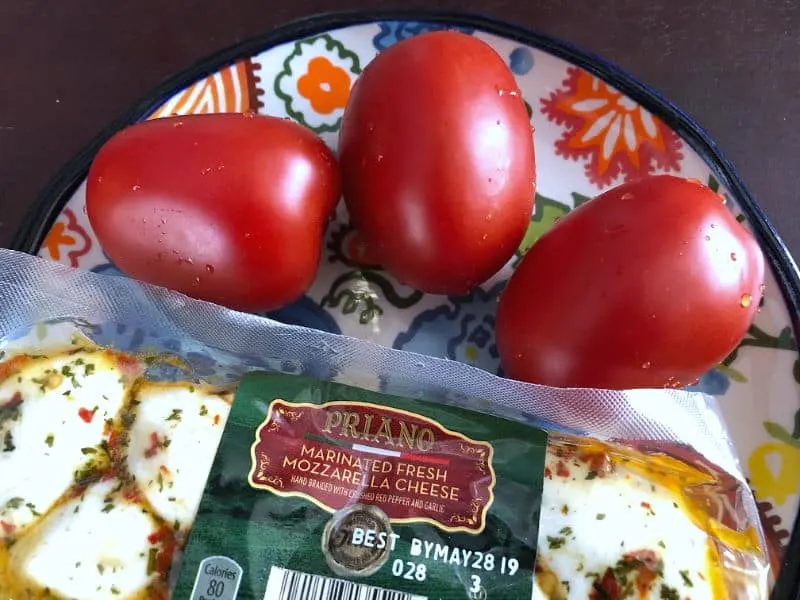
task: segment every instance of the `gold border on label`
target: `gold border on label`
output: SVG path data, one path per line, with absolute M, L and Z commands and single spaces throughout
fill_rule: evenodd
M 450 533 L 462 532 L 472 534 L 479 534 L 484 530 L 486 523 L 486 515 L 494 500 L 494 488 L 496 484 L 496 476 L 493 466 L 494 449 L 491 443 L 472 439 L 459 432 L 453 431 L 432 419 L 406 410 L 367 402 L 349 401 L 332 401 L 320 404 L 306 403 L 292 403 L 280 398 L 275 398 L 270 403 L 265 419 L 255 432 L 255 439 L 251 447 L 251 466 L 248 475 L 248 483 L 254 489 L 266 490 L 282 497 L 298 497 L 308 500 L 321 509 L 332 514 L 347 507 L 347 503 L 339 510 L 327 505 L 308 493 L 296 491 L 283 491 L 284 482 L 281 476 L 275 475 L 270 477 L 266 484 L 257 483 L 253 480 L 256 470 L 263 474 L 262 466 L 256 455 L 256 447 L 259 445 L 262 431 L 270 424 L 267 433 L 273 433 L 279 430 L 279 425 L 270 422 L 275 411 L 284 416 L 292 411 L 280 411 L 276 404 L 281 403 L 287 408 L 309 408 L 318 410 L 334 406 L 354 406 L 374 408 L 380 411 L 388 411 L 412 417 L 430 424 L 442 431 L 465 442 L 486 448 L 486 455 L 480 454 L 483 459 L 477 465 L 479 472 L 487 467 L 491 478 L 488 487 L 488 498 L 482 509 L 476 510 L 477 499 L 473 498 L 471 505 L 472 510 L 466 515 L 450 515 L 450 522 L 470 523 L 478 521 L 479 527 L 472 528 L 461 525 L 453 527 L 445 525 L 441 522 L 427 517 L 389 518 L 390 523 L 402 524 L 415 523 L 427 523 Z M 477 453 L 462 445 L 461 450 L 464 455 L 474 458 Z M 385 512 L 384 507 L 376 506 Z

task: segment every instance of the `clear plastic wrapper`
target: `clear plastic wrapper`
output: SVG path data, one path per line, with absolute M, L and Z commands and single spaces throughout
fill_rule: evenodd
M 435 572 L 440 579 L 417 580 L 417 595 L 380 596 L 363 586 L 364 598 L 516 598 L 520 592 L 534 598 L 767 598 L 771 575 L 757 510 L 713 398 L 677 390 L 624 391 L 556 389 L 506 380 L 464 364 L 385 348 L 368 342 L 294 326 L 236 312 L 127 279 L 87 273 L 11 251 L 0 251 L 0 540 L 0 596 L 4 598 L 161 598 L 178 584 L 194 598 L 213 597 L 188 584 L 184 552 L 204 539 L 189 532 L 215 500 L 212 481 L 255 485 L 235 454 L 225 454 L 233 439 L 227 417 L 253 402 L 264 402 L 266 424 L 276 401 L 301 402 L 311 414 L 321 405 L 331 420 L 304 435 L 326 437 L 336 423 L 329 400 L 365 394 L 361 404 L 404 411 L 415 419 L 435 419 L 431 430 L 478 439 L 476 428 L 484 419 L 499 474 L 486 506 L 496 539 L 498 522 L 528 546 L 515 572 L 531 574 L 520 588 L 507 587 L 492 557 L 492 587 L 475 584 L 471 576 L 489 576 L 461 556 Z M 216 598 L 323 599 L 323 579 L 312 580 L 302 596 L 271 590 L 255 546 L 246 549 L 234 596 L 230 586 Z M 536 436 L 519 434 L 519 427 L 547 431 L 547 444 L 529 468 L 541 474 L 529 482 L 514 451 Z M 295 375 L 274 380 L 277 391 L 262 398 L 239 397 L 239 382 L 255 373 Z M 466 548 L 473 532 L 451 532 L 432 516 L 426 530 L 447 548 Z M 304 502 L 325 517 L 363 506 L 356 495 L 340 506 L 306 490 Z M 514 503 L 513 481 L 521 492 L 535 488 L 535 514 Z M 135 429 L 148 418 L 176 432 L 170 445 L 155 431 Z M 248 527 L 265 497 L 284 498 L 266 491 L 239 515 Z M 261 427 L 236 420 L 252 444 L 254 464 Z M 108 550 L 103 532 L 113 531 L 115 563 L 97 557 Z M 191 478 L 169 480 L 162 468 L 191 470 Z M 401 542 L 417 530 L 413 524 L 397 525 Z M 148 459 L 166 454 L 174 463 L 167 466 Z M 444 591 L 447 572 L 459 594 Z M 372 417 L 361 414 L 364 440 Z M 292 399 L 282 386 L 302 385 Z M 341 575 L 326 557 L 329 577 Z M 380 507 L 394 525 L 391 504 Z M 205 565 L 227 575 L 236 569 Z M 285 582 L 289 565 L 276 565 Z M 441 462 L 451 446 L 437 447 Z M 327 437 L 327 443 L 342 445 L 342 438 Z M 310 530 L 313 518 L 295 525 Z M 380 572 L 394 570 L 391 560 Z

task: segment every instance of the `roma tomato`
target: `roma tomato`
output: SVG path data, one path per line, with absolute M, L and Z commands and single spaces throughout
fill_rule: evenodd
M 403 282 L 425 292 L 461 294 L 492 276 L 508 261 L 521 241 L 532 213 L 535 185 L 533 133 L 527 112 L 513 75 L 492 48 L 476 38 L 456 32 L 435 32 L 414 37 L 390 47 L 369 63 L 353 89 L 343 117 L 338 145 L 345 201 L 353 221 L 384 267 Z
M 513 378 L 560 387 L 591 387 L 616 389 L 687 386 L 723 360 L 743 338 L 754 317 L 762 295 L 765 265 L 758 243 L 732 215 L 719 196 L 700 183 L 671 176 L 655 176 L 624 184 L 600 195 L 563 217 L 529 249 L 501 297 L 496 322 L 498 348 L 504 369 Z
M 275 309 L 296 299 L 310 286 L 317 271 L 324 229 L 341 194 L 338 167 L 330 149 L 308 129 L 284 119 L 236 114 L 213 114 L 151 120 L 128 127 L 111 138 L 98 153 L 88 174 L 86 200 L 88 217 L 106 254 L 123 272 L 135 278 L 236 309 L 250 311 Z

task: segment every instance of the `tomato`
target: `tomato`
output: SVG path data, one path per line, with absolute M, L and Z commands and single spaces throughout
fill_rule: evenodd
M 346 204 L 353 222 L 385 269 L 403 282 L 425 292 L 461 294 L 492 276 L 509 260 L 522 239 L 532 213 L 535 188 L 533 134 L 526 108 L 512 73 L 491 47 L 474 37 L 455 32 L 433 32 L 404 40 L 384 51 L 368 64 L 353 89 L 343 116 L 339 141 L 339 155 Z
M 650 387 L 677 387 L 691 384 L 731 353 L 746 333 L 761 300 L 765 268 L 763 255 L 756 241 L 726 208 L 720 196 L 698 182 L 670 176 L 654 176 L 621 185 L 602 194 L 563 217 L 530 248 L 500 298 L 496 323 L 498 348 L 504 369 L 510 377 L 553 386 L 623 389 Z
M 86 201 L 88 218 L 109 258 L 125 273 L 140 280 L 177 290 L 191 296 L 246 311 L 271 310 L 295 300 L 311 285 L 317 271 L 324 229 L 341 194 L 338 168 L 333 154 L 317 136 L 298 124 L 279 118 L 232 114 L 215 114 L 156 119 L 133 125 L 113 136 L 96 155 L 87 179 Z

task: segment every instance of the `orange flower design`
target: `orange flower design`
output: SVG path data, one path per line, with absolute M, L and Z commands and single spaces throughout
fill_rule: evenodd
M 609 186 L 621 173 L 626 181 L 651 173 L 656 169 L 667 171 L 678 171 L 683 157 L 680 138 L 659 120 L 635 102 L 599 79 L 580 69 L 571 66 L 561 89 L 542 99 L 542 112 L 551 121 L 566 128 L 564 134 L 556 143 L 556 154 L 575 160 L 589 158 L 585 168 L 588 179 L 599 187 Z
M 56 262 L 64 262 L 73 267 L 78 267 L 78 258 L 85 255 L 90 251 L 92 243 L 91 239 L 82 226 L 78 223 L 74 213 L 70 208 L 66 208 L 59 219 L 52 227 L 41 246 L 46 252 L 45 256 Z M 65 251 L 66 256 L 61 252 Z
M 315 57 L 309 61 L 307 73 L 299 78 L 297 82 L 297 91 L 309 101 L 314 111 L 323 114 L 331 114 L 334 110 L 345 107 L 349 96 L 351 84 L 350 76 L 345 70 L 333 64 L 326 57 Z

